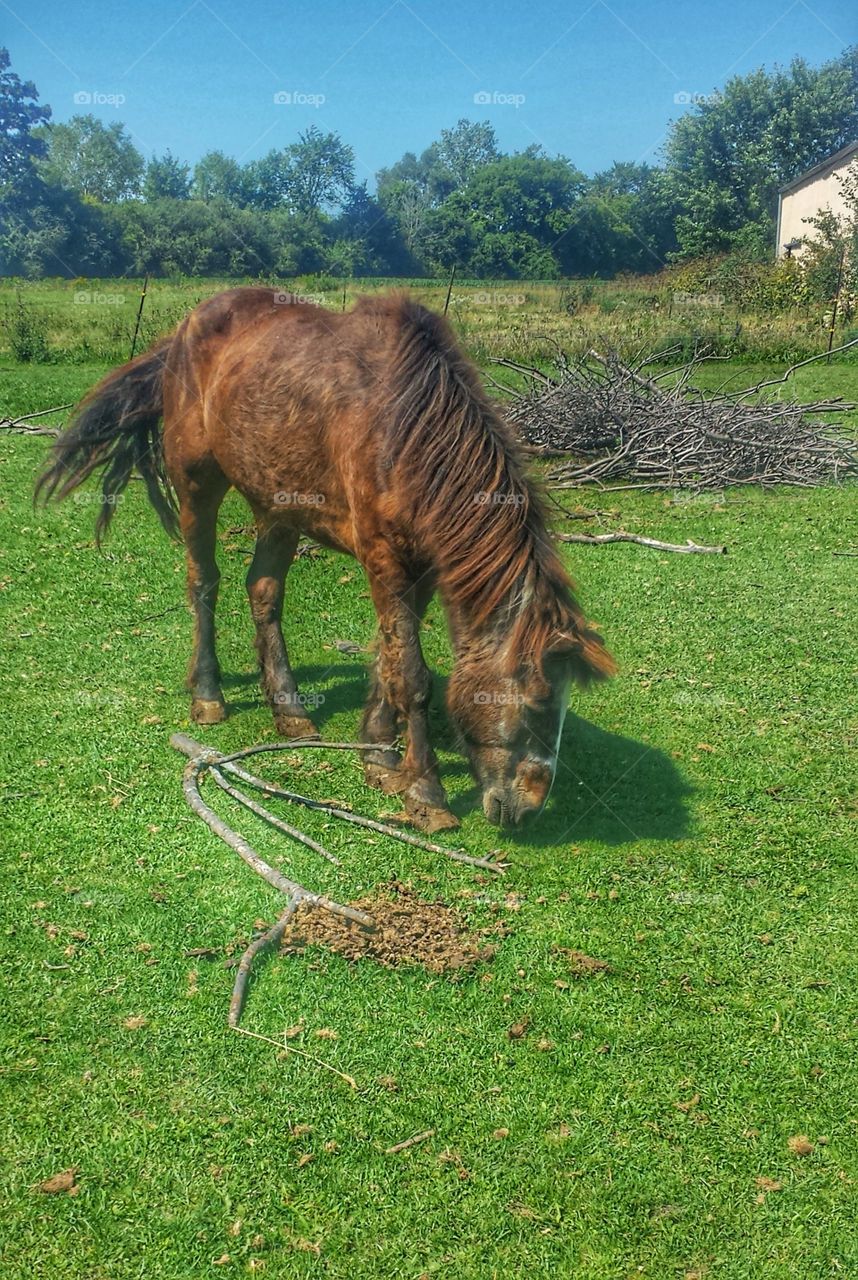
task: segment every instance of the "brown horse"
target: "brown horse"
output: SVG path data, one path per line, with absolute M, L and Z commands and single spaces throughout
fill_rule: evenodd
M 258 537 L 247 583 L 264 691 L 281 735 L 315 735 L 289 664 L 281 628 L 285 578 L 302 533 L 358 559 L 367 573 L 379 624 L 378 648 L 360 739 L 390 745 L 405 731 L 405 750 L 381 749 L 364 761 L 369 783 L 403 795 L 408 815 L 428 831 L 454 826 L 427 728 L 431 679 L 418 642 L 421 618 L 436 587 L 445 606 L 456 660 L 447 695 L 448 708 L 483 794 L 483 810 L 491 823 L 512 824 L 542 809 L 553 781 L 570 682 L 605 677 L 614 666 L 599 637 L 585 622 L 547 532 L 542 506 L 509 429 L 488 399 L 446 321 L 399 293 L 361 299 L 350 313 L 338 314 L 263 287 L 232 289 L 204 302 L 150 351 L 107 375 L 83 401 L 36 488 L 46 497 L 65 497 L 96 469 L 103 468 L 103 502 L 96 529 L 100 537 L 135 466 L 146 482 L 149 496 L 168 532 L 178 525 L 184 540 L 196 634 L 189 676 L 192 719 L 205 724 L 223 720 L 226 712 L 215 648 L 214 616 L 219 577 L 215 554 L 217 510 L 231 485 L 245 497 L 255 516 Z

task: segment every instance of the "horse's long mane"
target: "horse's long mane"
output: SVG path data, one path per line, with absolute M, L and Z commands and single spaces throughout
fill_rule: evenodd
M 582 679 L 610 675 L 614 665 L 595 632 L 590 630 L 574 597 L 572 584 L 552 545 L 539 489 L 526 472 L 521 451 L 512 431 L 486 396 L 475 368 L 460 349 L 447 321 L 403 295 L 397 299 L 401 338 L 389 376 L 394 398 L 386 425 L 384 465 L 395 471 L 399 488 L 410 503 L 413 537 L 430 553 L 444 602 L 477 629 L 495 620 L 510 634 L 510 657 L 515 663 L 529 658 L 539 668 L 550 644 L 564 635 L 577 655 Z

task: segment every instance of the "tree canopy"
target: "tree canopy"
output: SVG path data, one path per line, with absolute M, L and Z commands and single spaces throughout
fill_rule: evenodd
M 618 162 L 590 178 L 564 155 L 549 155 L 539 146 L 504 155 L 491 122 L 460 119 L 420 152 L 410 150 L 377 174 L 375 194 L 356 180 L 354 150 L 340 135 L 311 126 L 290 143 L 245 164 L 215 149 L 190 165 L 169 151 L 144 159 L 123 124 L 84 113 L 54 124 L 34 85 L 12 72 L 8 52 L 0 48 L 0 265 L 4 271 L 32 274 L 112 274 L 121 271 L 208 274 L 434 274 L 454 267 L 479 278 L 545 278 L 655 271 L 671 260 L 728 252 L 764 259 L 772 254 L 778 188 L 858 136 L 858 50 L 853 48 L 817 68 L 797 57 L 788 67 L 736 76 L 673 120 L 659 165 Z
M 47 154 L 37 163 L 44 179 L 48 184 L 62 187 L 105 204 L 110 204 L 140 194 L 145 162 L 120 121 L 105 125 L 92 114 L 74 116 L 66 123 L 46 126 L 39 135 L 47 143 Z

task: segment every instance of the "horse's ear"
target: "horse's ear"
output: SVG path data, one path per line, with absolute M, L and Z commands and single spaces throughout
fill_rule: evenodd
M 545 657 L 563 659 L 570 663 L 574 680 L 584 686 L 594 681 L 608 678 L 616 672 L 617 666 L 598 632 L 587 626 L 583 626 L 579 629 L 558 630 L 552 637 L 545 651 Z

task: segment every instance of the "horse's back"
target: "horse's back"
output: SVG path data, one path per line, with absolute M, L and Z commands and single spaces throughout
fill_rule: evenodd
M 170 471 L 215 469 L 247 498 L 259 518 L 286 520 L 350 550 L 354 541 L 349 528 L 356 508 L 369 502 L 376 491 L 384 404 L 391 394 L 387 372 L 398 341 L 398 310 L 393 300 L 370 300 L 347 313 L 334 312 L 286 293 L 255 287 L 229 290 L 201 303 L 179 329 L 169 363 L 172 385 L 165 401 L 165 440 Z

